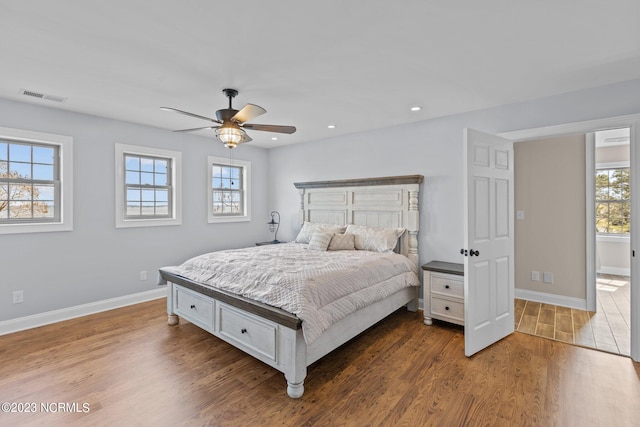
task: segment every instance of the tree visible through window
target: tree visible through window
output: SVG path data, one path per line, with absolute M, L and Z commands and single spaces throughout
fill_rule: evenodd
M 617 234 L 628 234 L 630 231 L 630 170 L 627 166 L 626 168 L 616 168 L 598 169 L 596 172 L 596 229 L 598 233 Z
M 59 146 L 7 141 L 0 141 L 0 223 L 43 222 L 49 222 L 60 221 L 60 174 L 58 160 Z

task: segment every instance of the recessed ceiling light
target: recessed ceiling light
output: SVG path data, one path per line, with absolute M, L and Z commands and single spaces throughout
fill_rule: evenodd
M 278 139 L 277 137 L 272 137 L 271 139 L 275 141 L 279 140 Z
M 411 106 L 411 111 L 420 111 L 422 107 L 418 106 L 413 106 L 412 108 Z
M 328 125 L 327 127 L 330 129 L 333 129 L 337 126 L 333 125 Z

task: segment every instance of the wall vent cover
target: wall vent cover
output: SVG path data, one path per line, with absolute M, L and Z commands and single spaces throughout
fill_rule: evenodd
M 61 103 L 66 101 L 66 98 L 61 97 L 59 96 L 40 93 L 35 91 L 24 89 L 20 89 L 20 93 L 23 95 L 52 101 Z

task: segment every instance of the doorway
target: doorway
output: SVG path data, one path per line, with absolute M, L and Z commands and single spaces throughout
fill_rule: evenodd
M 603 130 L 627 127 L 630 128 L 630 170 L 635 170 L 634 165 L 640 165 L 640 115 L 625 116 L 560 125 L 502 133 L 500 136 L 518 142 L 568 135 L 585 134 Z M 635 256 L 635 246 L 640 237 L 640 233 L 637 227 L 630 230 L 630 244 L 631 254 L 626 255 L 630 258 L 630 314 L 629 318 L 631 335 L 630 340 L 630 355 L 633 360 L 640 361 L 640 293 L 635 283 L 638 279 L 639 265 Z M 640 188 L 640 177 L 636 174 L 632 174 L 630 178 L 632 195 L 631 200 L 631 219 L 634 223 L 639 216 L 640 208 L 638 197 L 634 197 L 633 192 L 637 193 Z M 588 264 L 583 274 L 594 275 L 595 271 L 595 243 L 590 247 L 593 251 L 593 257 L 587 257 Z M 591 299 L 595 301 L 595 292 L 591 298 L 578 298 L 576 302 L 583 305 L 583 309 L 587 309 L 587 300 Z M 588 221 L 589 226 L 592 230 L 594 222 Z M 590 159 L 595 165 L 595 158 Z M 516 288 L 516 298 L 519 292 Z M 516 173 L 519 166 L 516 165 Z
M 515 144 L 516 178 L 516 209 L 519 214 L 516 221 L 516 274 L 519 300 L 516 306 L 516 331 L 629 356 L 630 352 L 630 199 L 629 128 L 583 134 L 567 135 L 522 142 Z

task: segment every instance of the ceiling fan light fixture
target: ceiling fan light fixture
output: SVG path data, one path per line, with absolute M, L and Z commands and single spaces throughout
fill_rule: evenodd
M 216 130 L 216 135 L 219 140 L 227 147 L 231 149 L 234 148 L 242 142 L 244 138 L 244 132 L 240 129 L 236 127 L 224 125 Z

